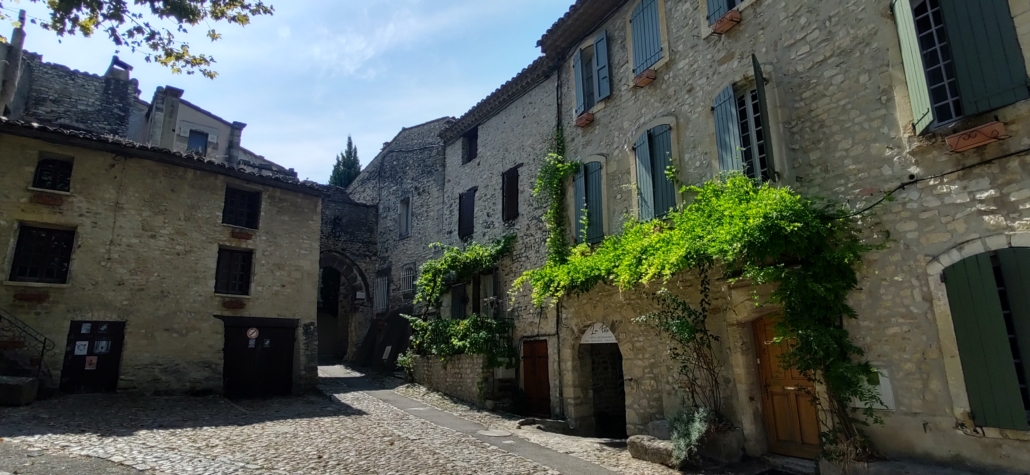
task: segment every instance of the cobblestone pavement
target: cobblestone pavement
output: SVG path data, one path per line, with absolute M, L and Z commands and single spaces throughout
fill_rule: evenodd
M 64 455 L 47 451 L 27 449 L 24 445 L 11 443 L 0 440 L 0 475 L 39 475 L 62 474 L 66 473 L 80 475 L 139 475 L 144 473 L 133 468 L 117 464 L 106 460 L 84 456 L 74 456 Z

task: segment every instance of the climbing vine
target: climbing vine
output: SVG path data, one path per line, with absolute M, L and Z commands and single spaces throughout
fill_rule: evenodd
M 410 360 L 410 355 L 437 356 L 443 358 L 465 354 L 481 354 L 485 356 L 484 368 L 489 369 L 512 365 L 516 353 L 511 341 L 512 320 L 477 314 L 473 314 L 464 319 L 434 319 L 426 320 L 405 315 L 412 328 L 411 342 L 405 358 Z
M 509 234 L 487 245 L 472 242 L 463 248 L 434 243 L 430 247 L 443 250 L 443 256 L 428 261 L 422 265 L 416 284 L 417 292 L 415 298 L 415 303 L 426 303 L 430 308 L 440 309 L 442 296 L 452 284 L 469 280 L 474 276 L 497 265 L 498 261 L 514 249 L 515 234 Z
M 564 210 L 566 195 L 565 180 L 579 170 L 580 163 L 568 160 L 564 157 L 565 149 L 563 135 L 560 128 L 555 133 L 552 150 L 545 158 L 538 175 L 534 186 L 533 195 L 544 203 L 546 207 L 543 218 L 548 234 L 546 245 L 547 257 L 549 262 L 565 262 L 569 254 L 570 244 L 566 227 L 566 216 Z
M 861 414 L 865 420 L 878 420 L 872 409 L 880 403 L 877 390 L 869 383 L 877 373 L 868 363 L 859 361 L 864 352 L 850 341 L 842 319 L 857 317 L 846 298 L 858 283 L 856 269 L 864 253 L 878 247 L 862 241 L 854 222 L 841 207 L 800 196 L 792 189 L 760 185 L 737 173 L 696 187 L 686 187 L 681 191 L 695 196 L 690 204 L 671 212 L 662 220 L 626 223 L 622 235 L 608 236 L 596 249 L 583 245 L 574 247 L 566 260 L 549 260 L 543 267 L 525 272 L 514 284 L 516 289 L 531 285 L 533 302 L 539 306 L 567 295 L 585 292 L 603 282 L 627 289 L 657 281 L 665 281 L 685 269 L 704 270 L 718 263 L 730 278 L 750 280 L 753 284 L 778 283 L 771 300 L 783 308 L 777 333 L 791 342 L 780 363 L 800 370 L 809 380 L 826 384 L 830 404 L 845 430 L 837 436 L 845 442 L 859 436 L 848 403 L 855 399 L 864 405 Z

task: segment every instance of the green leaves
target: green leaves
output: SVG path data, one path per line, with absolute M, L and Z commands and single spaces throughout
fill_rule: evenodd
M 515 351 L 511 341 L 512 321 L 507 319 L 496 319 L 478 314 L 474 314 L 463 320 L 449 319 L 440 319 L 424 320 L 420 318 L 404 315 L 411 325 L 412 333 L 409 351 L 414 354 L 438 356 L 442 358 L 464 354 L 481 354 L 487 356 L 485 364 L 488 369 L 511 365 L 514 361 Z
M 462 248 L 435 243 L 430 246 L 444 251 L 441 257 L 428 261 L 422 265 L 418 278 L 415 284 L 417 289 L 415 303 L 425 303 L 435 309 L 440 308 L 442 295 L 448 290 L 451 284 L 467 281 L 475 275 L 495 266 L 500 259 L 510 253 L 514 249 L 515 234 L 509 234 L 488 245 L 473 242 Z
M 329 179 L 329 184 L 345 188 L 360 174 L 361 168 L 356 146 L 354 146 L 351 136 L 348 136 L 345 152 L 339 154 L 337 157 Z

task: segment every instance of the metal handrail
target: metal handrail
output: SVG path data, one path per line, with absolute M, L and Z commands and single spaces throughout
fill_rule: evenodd
M 46 354 L 52 352 L 56 347 L 56 343 L 23 322 L 17 318 L 7 310 L 0 308 L 0 333 L 9 328 L 11 333 L 25 337 L 34 344 L 31 345 L 39 349 L 39 361 L 36 368 L 36 377 L 40 377 L 44 371 Z

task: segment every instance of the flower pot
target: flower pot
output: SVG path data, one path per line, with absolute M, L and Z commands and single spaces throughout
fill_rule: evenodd
M 638 75 L 634 78 L 633 83 L 635 87 L 645 87 L 656 79 L 656 71 L 653 69 L 649 69 L 644 71 Z
M 576 121 L 576 125 L 581 128 L 586 126 L 590 124 L 594 121 L 594 114 L 587 112 L 580 115 L 579 116 Z
M 723 34 L 741 22 L 741 15 L 738 9 L 731 9 L 712 25 L 713 34 Z
M 960 132 L 947 137 L 946 140 L 950 152 L 962 152 L 967 150 L 985 145 L 1007 138 L 1004 124 L 998 121 L 994 121 L 981 126 Z

